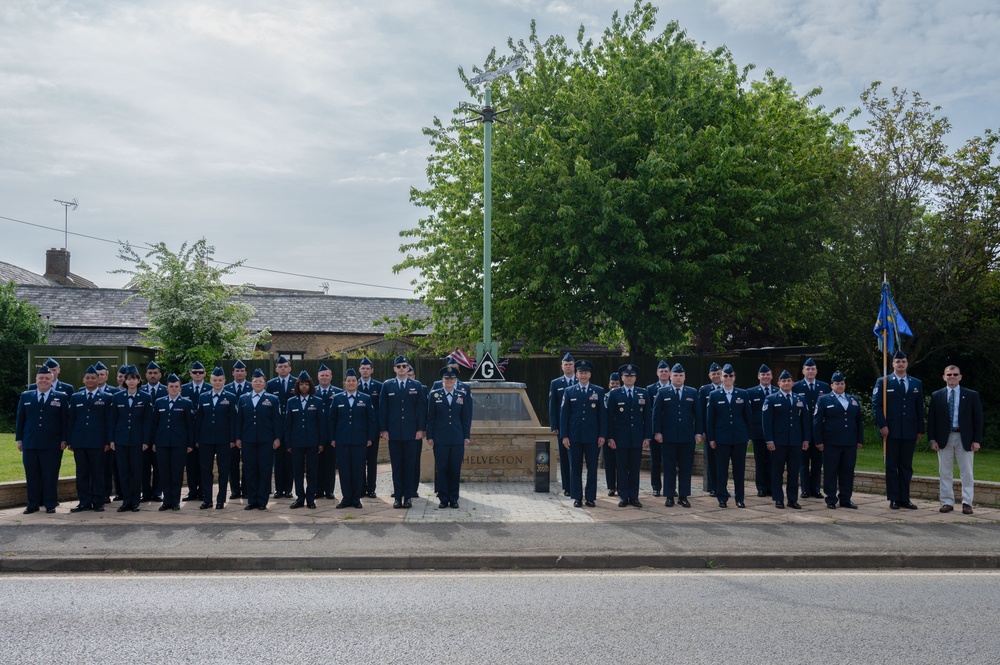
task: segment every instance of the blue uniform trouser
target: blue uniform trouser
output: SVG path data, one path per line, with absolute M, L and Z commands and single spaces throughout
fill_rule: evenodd
M 80 505 L 84 507 L 101 506 L 106 502 L 104 483 L 104 452 L 103 448 L 74 448 L 74 457 L 76 464 L 76 484 Z
M 414 497 L 418 495 L 418 488 L 420 481 L 420 468 L 423 444 L 423 440 L 417 440 L 416 443 L 415 456 L 412 485 L 413 492 L 412 496 Z
M 905 503 L 910 501 L 910 484 L 913 473 L 912 464 L 915 448 L 915 440 L 908 439 L 888 438 L 886 444 L 886 490 L 888 500 Z
M 37 508 L 43 505 L 47 509 L 54 509 L 58 501 L 58 477 L 62 453 L 61 449 L 57 448 L 43 449 L 26 449 L 22 450 L 22 462 L 25 470 L 28 508 Z
M 377 438 L 372 441 L 372 445 L 366 449 L 365 477 L 364 492 L 371 493 L 375 493 L 376 489 L 377 471 L 377 465 L 379 453 L 379 445 L 380 439 Z
M 824 488 L 827 503 L 834 503 L 838 497 L 841 504 L 845 504 L 852 499 L 853 492 L 854 471 L 856 466 L 857 450 L 856 445 L 842 446 L 832 446 L 828 444 L 824 446 Z
M 156 453 L 160 479 L 160 488 L 163 493 L 163 504 L 170 506 L 180 506 L 181 490 L 183 484 L 183 477 L 187 455 L 186 447 L 182 446 L 169 447 L 158 445 Z
M 122 491 L 121 483 L 118 469 L 116 461 L 116 453 L 109 448 L 104 454 L 104 493 L 107 498 L 114 494 L 121 495 Z
M 197 496 L 201 496 L 201 466 L 199 456 L 199 448 L 196 447 L 186 454 L 186 462 L 187 484 L 189 493 Z
M 417 463 L 417 455 L 420 448 L 421 442 L 417 440 L 393 440 L 389 439 L 388 445 L 393 481 L 393 498 L 403 500 L 412 498 L 416 493 L 416 480 L 419 476 L 419 472 L 414 473 L 414 467 Z
M 143 453 L 143 464 L 141 477 L 142 493 L 150 500 L 163 493 L 160 487 L 160 479 L 156 453 L 153 451 L 153 447 L 149 446 Z
M 771 489 L 772 499 L 776 502 L 784 502 L 783 479 L 787 468 L 787 497 L 789 502 L 798 501 L 798 471 L 801 465 L 802 450 L 800 445 L 776 446 L 775 451 L 770 451 L 771 469 Z
M 368 447 L 364 445 L 342 445 L 337 448 L 337 461 L 343 501 L 348 504 L 358 504 L 365 492 L 365 469 Z
M 664 442 L 662 446 L 664 469 L 664 478 L 663 495 L 667 497 L 675 497 L 688 498 L 691 494 L 691 487 L 695 450 L 695 443 L 692 441 L 687 443 Z
M 218 491 L 216 503 L 220 504 L 225 502 L 226 496 L 226 488 L 229 480 L 231 451 L 228 442 L 221 444 L 200 444 L 198 450 L 199 454 L 200 468 L 201 497 L 203 502 L 212 502 L 213 474 L 213 461 L 215 461 L 218 471 Z
M 564 491 L 568 491 L 571 490 L 571 474 L 570 455 L 568 450 L 559 443 L 559 455 L 561 486 Z
M 311 446 L 307 447 L 290 447 L 293 480 L 297 499 L 302 499 L 310 503 L 314 502 L 317 493 L 318 479 L 318 446 Z
M 271 476 L 273 468 L 274 458 L 273 442 L 252 442 L 242 441 L 242 451 L 245 484 L 244 488 L 247 496 L 247 505 L 266 506 L 270 497 L 271 487 Z
M 571 497 L 576 500 L 596 501 L 596 496 L 599 448 L 596 442 L 590 443 L 579 443 L 571 441 L 569 453 L 571 470 Z M 586 461 L 587 477 L 585 491 L 583 484 L 583 467 Z
M 464 442 L 456 445 L 436 445 L 434 448 L 435 464 L 437 472 L 439 493 L 439 500 L 443 502 L 457 502 L 459 498 L 460 475 L 465 451 Z
M 726 501 L 731 497 L 728 488 L 728 477 L 730 465 L 732 466 L 734 487 L 733 495 L 736 502 L 744 502 L 744 485 L 747 443 L 743 443 L 731 445 L 717 443 L 716 454 L 716 476 L 715 481 L 716 497 L 721 501 Z
M 606 445 L 601 448 L 604 463 L 607 488 L 609 490 L 618 490 L 617 469 L 617 450 L 611 448 Z
M 235 447 L 230 449 L 229 479 L 230 493 L 239 497 L 242 492 L 241 463 L 241 450 Z
M 821 492 L 823 479 L 822 474 L 823 452 L 818 449 L 815 443 L 810 442 L 808 451 L 803 451 L 800 479 L 801 490 L 816 496 L 822 496 Z
M 663 468 L 664 464 L 663 455 L 663 444 L 651 439 L 649 447 L 650 457 L 650 478 L 653 491 L 661 491 L 663 486 Z
M 275 492 L 287 493 L 290 494 L 292 490 L 292 476 L 291 457 L 288 452 L 288 445 L 282 440 L 278 449 L 273 451 L 273 462 L 274 484 Z
M 329 442 L 325 442 L 323 451 L 318 454 L 318 493 L 333 496 L 335 490 L 336 478 L 336 448 L 329 445 Z
M 114 452 L 116 457 L 117 465 L 119 472 L 119 490 L 124 506 L 139 506 L 141 494 L 141 478 L 143 459 L 142 445 L 125 445 L 117 444 Z
M 620 447 L 614 453 L 617 465 L 617 488 L 621 499 L 626 501 L 631 500 L 638 500 L 642 451 L 641 447 L 624 448 Z M 605 444 L 604 451 L 609 450 Z
M 770 453 L 767 449 L 765 439 L 754 439 L 752 440 L 755 465 L 755 485 L 758 492 L 771 492 Z
M 706 439 L 703 443 L 705 462 L 705 477 L 706 479 L 704 491 L 712 493 L 717 491 L 716 455 L 716 451 L 713 450 Z

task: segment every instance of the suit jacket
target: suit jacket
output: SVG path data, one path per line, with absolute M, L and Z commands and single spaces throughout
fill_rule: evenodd
M 958 424 L 963 448 L 967 451 L 971 451 L 973 442 L 982 443 L 984 430 L 982 405 L 979 392 L 959 386 Z M 948 409 L 948 390 L 946 386 L 932 393 L 928 417 L 928 426 L 929 440 L 937 443 L 940 448 L 946 447 L 952 427 L 952 419 Z
M 265 392 L 273 394 L 278 398 L 280 414 L 283 415 L 288 398 L 296 394 L 297 379 L 291 373 L 287 378 L 287 389 L 282 389 L 282 379 L 278 377 L 273 378 L 266 383 Z
M 331 441 L 341 446 L 365 446 L 369 441 L 375 443 L 378 438 L 378 424 L 372 398 L 359 390 L 355 393 L 353 407 L 349 403 L 350 395 L 346 391 L 336 394 L 333 398 L 328 409 L 328 423 L 327 435 Z
M 747 390 L 749 397 L 751 408 L 751 422 L 752 438 L 756 440 L 764 439 L 762 424 L 762 409 L 765 398 L 770 394 L 780 390 L 772 384 L 766 391 L 760 384 Z
M 238 416 L 237 411 L 238 399 L 235 394 L 223 389 L 218 400 L 218 404 L 213 405 L 214 390 L 210 389 L 206 392 L 201 393 L 195 421 L 195 440 L 197 444 L 212 445 L 226 445 L 235 442 Z
M 110 443 L 109 432 L 109 426 L 112 396 L 96 389 L 92 400 L 88 399 L 89 392 L 85 391 L 76 393 L 70 398 L 67 427 L 68 435 L 67 443 L 71 448 L 88 449 L 103 448 Z
M 21 442 L 24 449 L 58 449 L 62 443 L 67 441 L 67 415 L 70 396 L 51 388 L 45 405 L 38 403 L 39 396 L 36 389 L 21 392 L 17 409 L 15 440 Z
M 154 404 L 152 430 L 152 443 L 158 447 L 178 447 L 193 448 L 195 441 L 195 407 L 192 401 L 186 397 L 180 396 L 175 400 L 172 408 L 169 407 L 170 397 L 159 398 Z
M 884 377 L 879 377 L 872 394 L 872 406 L 878 428 L 889 426 L 888 438 L 913 440 L 925 432 L 924 411 L 924 397 L 921 381 L 911 376 L 907 376 L 909 384 L 905 391 L 903 383 L 893 374 L 888 377 L 886 388 L 887 412 L 883 416 L 882 391 Z
M 148 384 L 140 386 L 139 390 L 149 395 L 154 405 L 157 399 L 168 396 L 167 390 L 164 384 L 159 383 L 153 388 Z
M 644 440 L 649 440 L 652 436 L 652 402 L 646 389 L 634 387 L 632 399 L 627 398 L 627 390 L 624 386 L 612 390 L 606 395 L 607 439 L 613 439 L 617 448 L 641 448 Z
M 328 416 L 324 400 L 316 395 L 312 395 L 307 398 L 304 408 L 300 396 L 291 397 L 286 404 L 284 427 L 284 441 L 289 447 L 304 448 L 328 445 L 329 441 L 326 430 Z
M 731 401 L 727 399 L 724 389 L 715 390 L 708 396 L 708 422 L 706 426 L 709 442 L 713 441 L 718 445 L 731 445 L 746 444 L 751 438 L 751 419 L 749 397 L 746 390 L 733 387 Z
M 778 446 L 801 447 L 803 443 L 810 440 L 811 432 L 810 412 L 808 410 L 805 397 L 794 392 L 790 393 L 792 403 L 790 407 L 786 398 L 780 391 L 766 397 L 762 410 L 762 428 L 765 440 Z
M 133 399 L 133 405 L 129 406 L 129 394 L 126 389 L 115 394 L 112 398 L 109 426 L 110 439 L 117 446 L 139 446 L 151 443 L 152 425 L 153 418 L 152 413 L 153 402 L 148 393 L 138 391 Z
M 836 446 L 856 446 L 864 441 L 864 430 L 861 403 L 854 395 L 845 394 L 848 401 L 848 406 L 846 410 L 833 392 L 819 397 L 813 414 L 812 441 L 816 444 Z
M 792 392 L 802 395 L 805 398 L 809 414 L 814 413 L 817 402 L 820 396 L 833 392 L 830 384 L 818 380 L 814 381 L 815 386 L 814 389 L 810 390 L 805 379 L 801 379 L 793 384 Z
M 282 437 L 283 420 L 280 411 L 280 400 L 277 396 L 265 391 L 261 395 L 257 405 L 253 404 L 253 391 L 242 394 L 237 403 L 236 438 L 243 443 L 259 444 L 264 443 L 271 445 L 273 441 Z
M 550 430 L 559 430 L 559 417 L 562 401 L 563 392 L 568 387 L 576 383 L 575 377 L 568 378 L 564 376 L 560 376 L 550 382 L 549 397 L 549 416 Z
M 376 428 L 378 422 L 379 412 L 381 401 L 381 396 L 383 383 L 371 378 L 368 383 L 368 387 L 366 390 L 359 375 L 359 382 L 358 391 L 369 395 L 371 399 L 372 405 L 375 413 L 376 423 Z
M 606 411 L 603 398 L 604 392 L 602 388 L 591 383 L 585 388 L 578 383 L 564 390 L 559 420 L 560 430 L 560 442 L 567 437 L 571 443 L 597 443 L 598 439 L 606 435 Z
M 416 432 L 426 430 L 427 408 L 427 397 L 418 381 L 407 379 L 405 388 L 398 379 L 394 378 L 382 383 L 378 416 L 381 431 L 388 432 L 389 439 L 395 441 L 416 439 Z
M 197 411 L 201 405 L 200 398 L 204 393 L 213 391 L 211 385 L 208 381 L 204 381 L 196 388 L 193 382 L 190 382 L 182 385 L 181 396 L 189 398 Z
M 703 430 L 702 411 L 699 406 L 697 390 L 685 385 L 679 397 L 674 387 L 659 389 L 653 401 L 652 418 L 652 434 L 661 434 L 664 443 L 686 444 L 695 442 L 695 435 Z
M 453 393 L 452 404 L 448 404 L 444 388 L 432 390 L 428 396 L 427 409 L 426 438 L 433 441 L 435 446 L 445 446 L 462 445 L 466 439 L 471 439 L 471 426 L 473 414 L 473 399 L 471 393 L 460 391 L 457 387 Z
M 252 392 L 252 386 L 250 382 L 246 381 L 238 385 L 233 381 L 228 383 L 224 386 L 223 390 L 233 393 L 237 398 L 241 397 L 244 393 Z

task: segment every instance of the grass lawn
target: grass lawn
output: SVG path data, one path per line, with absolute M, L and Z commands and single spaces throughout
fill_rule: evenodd
M 24 481 L 24 468 L 22 462 L 21 454 L 17 449 L 13 433 L 0 433 L 0 482 L 17 481 Z M 75 475 L 75 464 L 72 453 L 67 451 L 63 457 L 60 473 L 61 478 Z

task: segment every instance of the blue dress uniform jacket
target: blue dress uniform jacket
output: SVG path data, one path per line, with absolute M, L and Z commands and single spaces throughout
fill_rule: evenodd
M 566 388 L 576 383 L 575 376 L 568 377 L 564 375 L 550 381 L 549 398 L 549 415 L 550 431 L 559 434 L 559 419 L 563 394 Z M 570 490 L 570 468 L 568 452 L 557 442 L 556 447 L 559 459 L 561 484 L 564 493 L 568 494 Z
M 459 501 L 459 494 L 461 470 L 465 449 L 465 441 L 471 437 L 471 425 L 473 417 L 473 399 L 471 394 L 461 390 L 457 386 L 452 394 L 452 403 L 448 405 L 447 394 L 443 387 L 431 391 L 428 397 L 427 408 L 426 437 L 433 442 L 439 501 L 446 504 Z
M 22 460 L 25 471 L 28 509 L 37 509 L 43 504 L 47 510 L 54 510 L 58 500 L 58 477 L 61 460 L 61 444 L 66 441 L 66 422 L 69 396 L 50 389 L 46 402 L 40 404 L 37 390 L 26 391 L 21 394 L 17 408 L 15 440 L 22 444 Z
M 137 390 L 130 407 L 128 390 L 117 392 L 112 398 L 109 424 L 110 440 L 115 443 L 116 449 L 121 446 L 128 447 L 140 447 L 151 443 L 152 425 L 153 420 L 152 413 L 153 402 L 148 394 Z
M 54 381 L 50 389 L 64 394 L 68 397 L 71 396 L 76 392 L 74 386 L 62 381 Z M 28 386 L 28 391 L 33 391 L 37 390 L 37 384 L 33 383 Z
M 304 407 L 300 397 L 291 397 L 286 404 L 286 413 L 284 423 L 284 439 L 288 446 L 294 448 L 316 447 L 320 445 L 327 446 L 329 442 L 326 431 L 327 419 L 326 405 L 323 399 L 315 395 L 307 396 L 306 402 Z
M 193 381 L 182 385 L 181 396 L 188 398 L 195 407 L 196 411 L 200 406 L 200 398 L 204 393 L 212 391 L 211 383 L 204 381 L 196 386 Z
M 275 377 L 266 382 L 265 392 L 275 395 L 278 398 L 282 415 L 284 412 L 284 408 L 288 398 L 296 394 L 297 379 L 290 374 L 286 378 L 285 382 L 279 377 Z
M 235 394 L 224 389 L 220 394 L 217 403 L 213 404 L 214 391 L 210 389 L 201 393 L 195 419 L 196 431 L 195 442 L 201 445 L 228 445 L 236 440 L 238 415 L 237 411 L 238 399 Z
M 186 465 L 189 494 L 192 498 L 201 496 L 202 492 L 201 470 L 202 466 L 200 459 L 199 449 L 195 447 L 187 454 Z M 208 381 L 203 381 L 197 385 L 192 382 L 182 385 L 181 395 L 191 400 L 196 412 L 200 409 L 201 403 L 200 398 L 204 393 L 213 391 Z
M 755 483 L 758 493 L 765 492 L 769 494 L 771 490 L 770 469 L 770 456 L 766 446 L 762 428 L 762 409 L 765 398 L 772 393 L 779 390 L 775 385 L 769 385 L 766 389 L 759 384 L 747 390 L 751 407 L 751 430 L 755 463 Z
M 731 401 L 727 399 L 725 390 L 721 388 L 711 393 L 708 398 L 708 405 L 706 429 L 708 440 L 713 441 L 718 445 L 731 445 L 746 444 L 751 438 L 751 417 L 748 391 L 733 387 Z
M 76 464 L 76 482 L 80 506 L 84 508 L 103 506 L 107 499 L 105 483 L 105 450 L 110 442 L 108 425 L 112 397 L 108 394 L 97 390 L 92 394 L 85 390 L 71 396 L 68 415 L 68 444 L 73 451 Z
M 614 456 L 617 472 L 615 479 L 620 499 L 624 501 L 638 500 L 639 474 L 643 442 L 652 438 L 652 401 L 647 391 L 643 388 L 633 387 L 631 400 L 625 387 L 620 387 L 610 391 L 606 396 L 607 429 L 609 442 L 613 440 L 616 447 Z M 605 455 L 605 467 L 609 465 L 608 454 L 609 447 L 607 442 L 604 447 Z
M 573 443 L 597 443 L 598 439 L 606 435 L 606 414 L 603 397 L 604 393 L 603 389 L 591 383 L 585 389 L 579 383 L 565 389 L 559 417 L 560 433 L 560 441 L 566 437 Z
M 271 476 L 274 465 L 275 454 L 273 450 L 273 441 L 281 439 L 283 423 L 279 397 L 266 391 L 261 393 L 257 405 L 253 404 L 253 391 L 242 395 L 238 401 L 237 430 L 237 438 L 241 443 L 241 452 L 244 468 L 245 492 L 247 496 L 247 505 L 266 509 L 271 489 Z
M 811 442 L 819 445 L 830 446 L 848 446 L 856 448 L 857 444 L 862 443 L 864 438 L 863 416 L 861 410 L 861 404 L 855 395 L 845 394 L 848 401 L 848 409 L 844 409 L 842 404 L 835 394 L 829 393 L 818 398 L 814 411 L 811 436 Z
M 389 451 L 393 480 L 393 497 L 398 500 L 411 499 L 417 492 L 417 482 L 419 478 L 418 456 L 422 444 L 416 437 L 417 431 L 426 431 L 427 407 L 427 396 L 422 385 L 417 380 L 392 378 L 382 384 L 379 411 L 380 430 L 387 433 Z
M 652 419 L 652 435 L 659 434 L 663 440 L 662 449 L 664 485 L 663 494 L 667 497 L 679 496 L 685 500 L 691 493 L 691 481 L 693 470 L 695 447 L 695 435 L 703 431 L 704 410 L 699 406 L 698 391 L 691 387 L 682 386 L 680 395 L 672 385 L 658 390 L 653 400 Z
M 179 509 L 184 467 L 188 448 L 193 448 L 195 441 L 195 406 L 190 399 L 180 396 L 170 406 L 170 396 L 160 398 L 154 403 L 152 443 L 156 446 L 156 456 L 164 506 Z
M 804 495 L 809 494 L 818 497 L 822 497 L 821 486 L 823 479 L 822 474 L 823 452 L 819 450 L 815 441 L 810 441 L 809 449 L 803 453 L 803 459 L 801 469 L 801 482 Z M 831 393 L 831 385 L 822 381 L 815 381 L 811 387 L 806 380 L 802 379 L 793 385 L 792 392 L 802 395 L 805 399 L 809 414 L 814 414 L 817 401 L 820 396 Z
M 708 409 L 709 397 L 713 391 L 721 387 L 721 384 L 708 383 L 700 387 L 698 391 L 698 402 L 701 413 L 702 423 L 701 431 L 697 433 L 707 436 L 703 445 L 705 458 L 705 485 L 704 490 L 714 496 L 716 491 L 716 453 L 708 444 L 707 431 Z
M 921 380 L 907 375 L 908 386 L 904 387 L 904 383 L 893 374 L 888 379 L 886 390 L 887 412 L 883 415 L 882 393 L 883 377 L 879 377 L 872 394 L 872 405 L 876 423 L 878 428 L 889 426 L 888 438 L 893 439 L 915 440 L 919 435 L 925 433 L 924 408 L 924 397 Z
M 252 384 L 248 381 L 244 381 L 238 384 L 234 381 L 233 381 L 226 384 L 223 388 L 223 390 L 233 393 L 237 398 L 241 397 L 245 393 L 252 392 Z
M 283 440 L 278 448 L 274 453 L 273 470 L 276 495 L 282 494 L 290 497 L 292 489 L 292 467 L 288 452 L 287 446 Z M 288 399 L 297 393 L 297 379 L 289 373 L 285 380 L 276 377 L 268 381 L 265 389 L 278 397 L 280 406 L 280 415 L 283 419 Z
M 370 447 L 366 448 L 365 478 L 364 489 L 366 494 L 371 497 L 375 496 L 377 480 L 377 468 L 380 444 L 380 438 L 375 436 Z M 374 379 L 369 379 L 367 384 L 359 377 L 358 391 L 368 395 L 371 399 L 374 412 L 376 429 L 378 427 L 382 388 L 382 383 Z
M 346 505 L 360 506 L 362 495 L 366 494 L 365 464 L 370 441 L 373 446 L 378 439 L 378 423 L 371 396 L 358 390 L 353 397 L 354 403 L 351 407 L 351 395 L 345 391 L 334 396 L 329 407 L 328 436 L 337 449 L 337 460 L 343 497 L 342 502 Z
M 155 387 L 148 384 L 141 386 L 139 390 L 149 395 L 153 404 L 161 397 L 167 397 L 168 393 L 164 384 L 158 383 Z
M 650 474 L 651 486 L 656 496 L 661 490 L 664 478 L 664 465 L 662 444 L 657 442 L 653 439 L 650 443 L 649 453 L 650 461 Z M 656 397 L 660 389 L 671 385 L 669 381 L 665 384 L 661 384 L 659 380 L 645 387 L 651 403 L 655 403 Z
M 762 430 L 766 441 L 775 445 L 776 449 L 770 453 L 771 461 L 771 487 L 772 499 L 776 502 L 783 502 L 785 495 L 782 484 L 782 479 L 787 466 L 787 497 L 790 504 L 797 503 L 799 488 L 799 473 L 801 465 L 803 442 L 808 441 L 811 435 L 811 421 L 804 396 L 790 392 L 791 406 L 786 395 L 779 391 L 768 396 L 762 408 Z

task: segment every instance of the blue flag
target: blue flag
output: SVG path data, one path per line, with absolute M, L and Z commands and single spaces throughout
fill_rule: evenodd
M 891 356 L 900 345 L 900 334 L 912 337 L 913 333 L 899 311 L 892 298 L 888 282 L 883 282 L 881 302 L 876 323 L 873 330 L 874 335 L 878 338 L 878 348 L 882 350 L 883 336 L 885 330 L 885 339 L 888 346 L 887 353 Z

